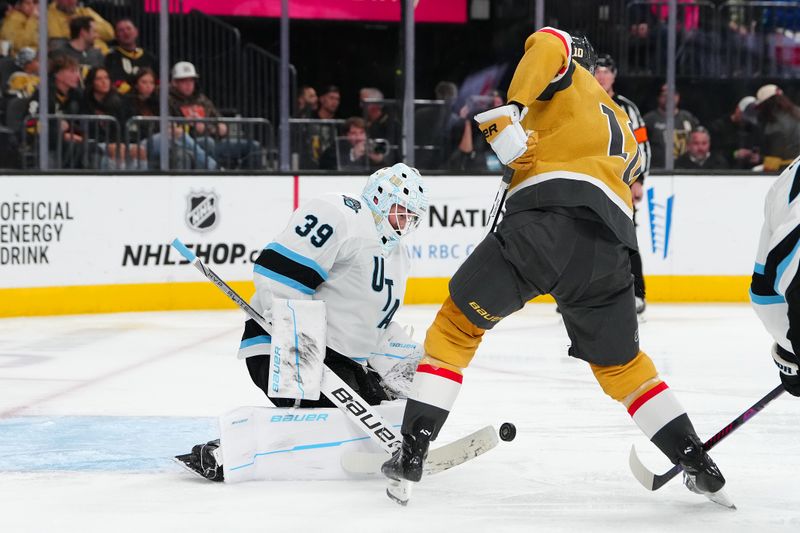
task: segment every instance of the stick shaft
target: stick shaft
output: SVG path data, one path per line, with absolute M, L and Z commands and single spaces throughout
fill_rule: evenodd
M 487 235 L 494 232 L 498 223 L 499 218 L 499 214 L 505 201 L 513 174 L 513 169 L 509 167 L 505 167 L 500 186 L 497 191 L 493 206 L 490 212 L 488 224 L 489 229 Z
M 710 450 L 763 409 L 773 400 L 781 395 L 785 390 L 782 385 L 778 385 L 744 412 L 706 441 L 703 445 L 704 450 Z M 669 471 L 664 474 L 656 476 L 655 488 L 657 488 L 676 476 L 683 468 L 679 465 L 675 465 Z

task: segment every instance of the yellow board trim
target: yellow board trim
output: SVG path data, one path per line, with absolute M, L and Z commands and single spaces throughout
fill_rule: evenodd
M 0 317 L 52 315 L 121 312 L 214 309 L 231 309 L 237 306 L 215 286 L 209 282 L 188 282 L 186 283 L 165 283 L 31 288 L 13 289 L 0 289 Z M 229 282 L 231 287 L 244 298 L 249 299 L 254 292 L 254 283 L 250 282 Z
M 645 276 L 647 302 L 749 302 L 749 287 L 752 276 L 680 276 L 657 275 L 653 276 Z M 411 278 L 408 282 L 405 300 L 407 304 L 441 304 L 449 294 L 447 285 L 449 278 Z M 545 295 L 535 298 L 534 303 L 554 303 L 552 296 Z
M 217 309 L 232 309 L 236 306 L 209 281 L 193 282 L 53 287 L 0 289 L 0 317 L 120 312 Z M 646 276 L 647 302 L 749 302 L 748 292 L 751 276 Z M 448 296 L 448 278 L 411 278 L 408 282 L 405 300 L 406 304 L 441 304 Z M 254 292 L 254 284 L 250 281 L 230 282 L 231 287 L 248 300 Z M 535 302 L 554 302 L 550 295 L 535 298 Z

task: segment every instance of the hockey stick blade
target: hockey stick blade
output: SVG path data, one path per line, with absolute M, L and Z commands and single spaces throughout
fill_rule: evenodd
M 497 446 L 499 442 L 497 432 L 493 426 L 489 425 L 468 435 L 430 451 L 424 469 L 424 475 L 431 475 L 439 473 L 464 463 L 481 455 Z M 355 452 L 344 453 L 341 459 L 341 465 L 344 471 L 353 475 L 376 475 L 381 473 L 381 467 L 384 462 L 389 459 L 390 455 L 385 453 Z
M 782 385 L 778 385 L 744 412 L 706 441 L 703 445 L 705 452 L 710 450 L 763 409 L 773 400 L 781 395 L 785 390 Z M 629 458 L 629 465 L 634 476 L 647 490 L 656 491 L 682 471 L 682 466 L 676 465 L 663 474 L 658 475 L 649 470 L 640 460 L 634 446 L 632 445 Z

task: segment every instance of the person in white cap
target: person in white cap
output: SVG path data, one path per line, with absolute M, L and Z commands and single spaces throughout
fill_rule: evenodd
M 718 118 L 711 123 L 709 128 L 714 144 L 714 149 L 726 159 L 728 169 L 751 169 L 760 163 L 760 154 L 758 146 L 758 128 L 755 110 L 756 97 L 747 95 L 741 98 L 732 111 Z
M 800 151 L 800 110 L 783 92 L 779 87 L 773 84 L 767 84 L 758 89 L 756 96 L 756 104 L 758 111 L 758 118 L 761 129 L 761 144 L 765 171 L 780 171 L 790 165 Z
M 190 133 L 205 150 L 227 168 L 243 166 L 251 167 L 251 157 L 260 151 L 260 143 L 248 138 L 229 139 L 227 124 L 220 122 L 205 122 L 191 122 Z M 197 88 L 199 76 L 194 65 L 187 61 L 180 61 L 173 66 L 171 74 L 172 79 L 169 93 L 169 111 L 171 116 L 199 119 L 219 118 L 220 114 L 212 101 Z

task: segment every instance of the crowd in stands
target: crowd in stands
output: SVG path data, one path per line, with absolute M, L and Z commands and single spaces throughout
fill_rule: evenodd
M 680 107 L 680 93 L 675 91 L 675 110 L 673 148 L 674 168 L 688 170 L 753 170 L 776 171 L 783 169 L 800 153 L 800 108 L 789 99 L 776 84 L 766 84 L 759 88 L 755 96 L 749 95 L 742 96 L 731 111 L 710 121 L 705 127 L 692 112 Z M 665 168 L 666 118 L 667 86 L 662 86 L 658 99 L 658 107 L 644 116 L 652 152 L 650 169 L 661 169 Z
M 23 163 L 12 160 L 24 145 L 34 167 L 38 109 L 39 61 L 47 61 L 49 81 L 49 142 L 52 168 L 146 169 L 158 168 L 163 135 L 167 135 L 172 169 L 266 169 L 269 160 L 268 147 L 228 123 L 201 87 L 201 74 L 191 62 L 180 61 L 171 66 L 169 81 L 169 115 L 180 120 L 171 120 L 168 133 L 159 130 L 158 63 L 155 54 L 138 46 L 139 30 L 130 18 L 107 22 L 98 13 L 71 0 L 53 0 L 48 7 L 48 50 L 38 51 L 38 1 L 18 0 L 10 3 L 0 26 L 0 88 L 1 166 L 14 168 Z M 650 169 L 665 168 L 665 146 L 672 143 L 674 168 L 695 170 L 752 169 L 779 170 L 800 152 L 800 109 L 774 84 L 763 85 L 754 95 L 744 95 L 725 116 L 701 119 L 681 106 L 680 93 L 675 93 L 674 138 L 667 140 L 666 85 L 661 86 L 655 109 L 643 114 L 651 149 Z M 341 115 L 342 92 L 335 84 L 318 89 L 305 84 L 298 89 L 291 126 L 291 148 L 294 168 L 309 170 L 369 171 L 398 162 L 402 153 L 402 133 L 400 108 L 377 87 L 364 87 L 358 91 L 359 113 Z M 415 161 L 418 168 L 468 172 L 497 172 L 501 167 L 472 120 L 476 113 L 504 103 L 504 95 L 490 88 L 479 94 L 460 94 L 457 84 L 444 80 L 434 87 L 434 99 L 419 103 L 415 109 Z M 632 25 L 630 31 L 647 37 L 666 16 L 663 5 L 646 5 L 647 21 Z M 701 11 L 687 7 L 695 2 L 681 1 L 680 26 L 683 31 L 698 29 Z M 61 118 L 87 115 L 93 119 Z
M 157 60 L 154 54 L 138 46 L 138 29 L 131 19 L 123 18 L 111 24 L 90 8 L 79 6 L 76 0 L 54 0 L 48 8 L 48 50 L 43 55 L 38 49 L 38 1 L 18 0 L 8 9 L 0 27 L 0 41 L 7 42 L 6 56 L 0 59 L 0 119 L 6 152 L 19 151 L 19 143 L 32 145 L 36 139 L 39 104 L 39 60 L 47 60 L 49 81 L 48 114 L 57 117 L 49 122 L 51 168 L 145 169 L 158 167 L 161 134 L 157 121 L 137 118 L 159 116 Z M 172 67 L 169 83 L 169 114 L 181 120 L 172 120 L 169 135 L 172 168 L 215 170 L 219 168 L 264 168 L 266 155 L 258 141 L 239 132 L 232 133 L 212 102 L 202 91 L 198 82 L 200 75 L 193 64 L 182 60 Z M 14 157 L 7 153 L 2 156 L 3 167 L 20 167 L 21 161 L 8 161 Z M 61 117 L 74 115 L 95 116 L 94 120 Z
M 782 169 L 800 153 L 800 109 L 774 84 L 765 84 L 753 95 L 744 95 L 730 111 L 703 124 L 695 114 L 681 106 L 680 92 L 676 90 L 673 138 L 673 168 L 687 170 L 754 170 L 776 171 Z M 384 96 L 375 88 L 365 88 L 360 91 L 363 116 L 352 116 L 343 121 L 337 112 L 340 95 L 335 85 L 325 88 L 318 98 L 314 87 L 302 86 L 298 92 L 295 118 L 302 119 L 293 124 L 294 130 L 301 134 L 295 137 L 293 149 L 302 153 L 299 168 L 348 171 L 374 169 L 395 161 L 399 150 L 401 127 L 394 111 L 381 104 Z M 415 113 L 415 163 L 419 168 L 468 172 L 499 171 L 501 166 L 486 145 L 472 118 L 478 112 L 502 104 L 504 98 L 498 91 L 459 100 L 457 86 L 451 82 L 440 82 L 435 89 L 436 101 L 417 105 Z M 657 107 L 643 115 L 651 150 L 650 170 L 664 169 L 667 139 L 667 86 L 662 84 L 657 100 Z

